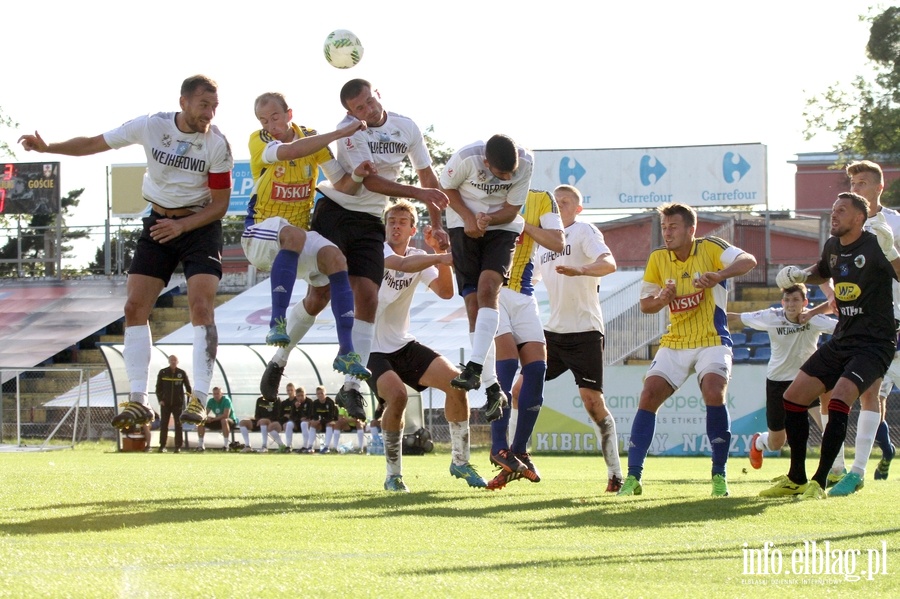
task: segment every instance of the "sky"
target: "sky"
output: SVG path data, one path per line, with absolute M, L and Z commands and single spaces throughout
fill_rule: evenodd
M 453 149 L 503 132 L 530 149 L 632 148 L 716 144 L 759 143 L 767 145 L 769 206 L 773 208 L 793 208 L 795 167 L 788 163 L 797 153 L 831 151 L 836 139 L 823 133 L 805 142 L 803 112 L 808 98 L 873 70 L 865 55 L 869 26 L 858 17 L 871 13 L 869 0 L 807 0 L 740 2 L 575 2 L 458 0 L 452 3 L 344 1 L 332 3 L 245 3 L 161 0 L 150 3 L 48 0 L 39 4 L 11 1 L 1 9 L 4 73 L 0 89 L 0 112 L 20 124 L 15 130 L 0 128 L 0 138 L 12 144 L 20 134 L 38 130 L 48 142 L 103 133 L 138 115 L 178 109 L 179 86 L 185 77 L 200 72 L 218 81 L 220 106 L 214 121 L 229 139 L 236 160 L 248 160 L 247 139 L 259 125 L 253 113 L 253 98 L 266 91 L 282 91 L 294 110 L 294 121 L 324 132 L 333 130 L 344 114 L 337 95 L 344 82 L 355 77 L 367 78 L 381 94 L 384 108 L 410 117 Z M 85 187 L 78 213 L 68 224 L 103 224 L 108 165 L 145 163 L 142 148 L 131 147 L 90 157 L 55 157 L 61 164 L 62 191 Z M 325 61 L 321 44 L 333 29 L 351 29 L 366 49 L 361 63 L 350 70 L 335 69 Z M 14 162 L 45 161 L 19 147 Z

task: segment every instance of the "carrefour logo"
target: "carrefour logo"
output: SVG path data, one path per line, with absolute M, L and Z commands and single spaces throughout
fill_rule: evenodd
M 639 173 L 641 182 L 643 186 L 648 186 L 659 181 L 667 171 L 664 165 L 657 159 L 648 155 L 644 155 L 641 159 Z M 651 182 L 651 177 L 653 178 Z
M 749 163 L 739 154 L 736 155 L 732 152 L 726 152 L 723 157 L 723 165 L 722 167 L 723 177 L 726 183 L 735 183 L 741 180 L 751 168 Z M 737 160 L 735 162 L 735 156 Z
M 559 169 L 559 180 L 561 184 L 575 185 L 584 175 L 587 172 L 577 160 L 566 156 L 560 160 Z

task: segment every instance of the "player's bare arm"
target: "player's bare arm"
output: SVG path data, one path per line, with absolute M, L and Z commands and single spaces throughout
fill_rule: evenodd
M 166 243 L 191 230 L 199 228 L 217 220 L 221 220 L 226 213 L 230 202 L 231 188 L 224 189 L 210 189 L 211 201 L 201 210 L 183 218 L 173 219 L 159 219 L 150 229 L 150 236 L 159 243 Z
M 357 165 L 352 174 L 345 173 L 338 181 L 333 183 L 334 188 L 339 191 L 348 195 L 355 195 L 363 185 L 363 181 L 366 177 L 377 174 L 377 168 L 373 162 L 367 160 Z
M 439 275 L 429 284 L 429 288 L 437 295 L 443 299 L 451 299 L 454 295 L 454 281 L 452 269 L 452 256 L 449 263 L 436 264 Z M 433 249 L 436 254 L 450 255 L 433 233 L 433 228 L 430 226 L 426 226 L 423 232 L 424 242 Z
M 432 266 L 445 265 L 452 265 L 452 255 L 448 253 L 442 253 L 440 254 L 422 254 L 406 256 L 394 255 L 385 258 L 385 268 L 389 270 L 395 270 L 410 273 L 420 272 Z
M 34 135 L 22 135 L 18 140 L 23 146 L 26 151 L 34 151 L 40 153 L 48 153 L 75 156 L 91 155 L 112 149 L 106 142 L 102 134 L 92 137 L 78 137 L 62 142 L 47 144 L 36 130 Z
M 504 202 L 500 209 L 487 213 L 480 213 L 479 220 L 487 226 L 506 224 L 512 222 L 521 210 L 521 206 L 508 204 L 508 202 Z
M 565 236 L 563 231 L 558 229 L 545 229 L 539 226 L 525 223 L 523 232 L 531 237 L 537 243 L 543 247 L 555 252 L 563 252 L 565 245 Z
M 698 278 L 694 280 L 694 287 L 703 289 L 711 288 L 725 280 L 731 278 L 745 274 L 754 268 L 757 263 L 756 258 L 752 255 L 746 252 L 741 254 L 728 266 L 718 271 L 704 273 Z
M 279 161 L 297 159 L 313 154 L 326 147 L 331 143 L 338 140 L 351 135 L 357 131 L 366 130 L 366 122 L 354 119 L 350 124 L 340 129 L 330 132 L 302 138 L 289 143 L 279 145 L 277 149 L 276 156 Z
M 588 276 L 601 277 L 612 273 L 617 270 L 617 265 L 611 253 L 605 253 L 593 262 L 582 266 L 567 266 L 561 265 L 556 267 L 556 272 L 568 276 Z
M 668 282 L 665 287 L 659 287 L 650 295 L 646 295 L 639 300 L 639 306 L 642 313 L 649 314 L 653 314 L 657 313 L 670 304 L 676 298 L 676 287 L 674 282 Z
M 458 190 L 454 189 L 445 189 L 444 191 L 449 201 L 449 207 L 457 213 L 463 221 L 464 225 L 464 233 L 470 237 L 477 238 L 483 236 L 483 230 L 479 228 L 476 214 L 472 212 L 464 202 Z
M 433 229 L 433 233 L 440 244 L 440 248 L 444 250 L 449 249 L 449 236 L 443 227 L 442 220 L 442 212 L 449 204 L 449 199 L 443 191 L 441 191 L 441 197 L 436 196 L 437 202 L 433 203 L 426 203 Z M 417 170 L 420 183 L 423 188 L 427 188 L 441 190 L 440 184 L 432 166 Z

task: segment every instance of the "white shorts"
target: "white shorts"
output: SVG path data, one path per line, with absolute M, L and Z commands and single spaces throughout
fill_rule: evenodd
M 271 217 L 246 229 L 242 235 L 241 242 L 245 254 L 250 263 L 260 270 L 269 272 L 279 249 L 279 244 L 278 240 L 281 228 L 292 225 L 285 219 L 280 217 Z M 297 278 L 306 280 L 311 285 L 315 287 L 322 287 L 329 284 L 329 278 L 318 270 L 317 255 L 322 248 L 335 245 L 317 232 L 311 231 L 306 231 L 306 240 L 298 261 Z
M 499 296 L 499 324 L 497 336 L 511 333 L 517 346 L 531 341 L 545 344 L 545 339 L 536 298 L 512 290 L 507 287 L 502 287 Z
M 900 352 L 895 354 L 887 372 L 883 378 L 881 387 L 879 391 L 879 397 L 885 398 L 889 396 L 895 383 L 900 385 Z
M 730 380 L 733 359 L 732 348 L 723 345 L 718 346 L 676 350 L 664 347 L 660 347 L 645 376 L 658 376 L 664 378 L 672 388 L 676 390 L 682 386 L 692 371 L 697 373 L 698 384 L 706 374 L 716 374 L 723 377 L 726 381 Z

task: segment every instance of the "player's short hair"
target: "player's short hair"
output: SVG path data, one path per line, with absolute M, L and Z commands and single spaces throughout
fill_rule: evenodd
M 384 214 L 384 220 L 386 221 L 391 212 L 397 211 L 406 212 L 411 216 L 411 223 L 414 228 L 417 225 L 418 215 L 414 204 L 406 199 L 397 199 L 388 205 Z
M 217 386 L 216 386 L 212 388 L 212 390 L 214 393 L 217 389 L 218 390 L 221 392 L 221 388 Z
M 340 100 L 343 107 L 349 110 L 347 102 L 351 99 L 359 96 L 366 88 L 371 90 L 372 86 L 369 82 L 360 78 L 353 79 L 344 84 L 340 92 Z
M 288 387 L 294 388 L 296 391 L 296 387 L 292 382 L 288 382 L 286 385 L 286 389 Z
M 782 295 L 785 296 L 789 294 L 796 293 L 800 293 L 802 298 L 803 299 L 807 299 L 807 288 L 805 284 L 801 283 L 797 283 L 786 288 L 782 289 Z
M 495 134 L 485 143 L 485 159 L 490 165 L 499 171 L 509 173 L 515 171 L 518 165 L 518 151 L 515 143 L 510 137 L 500 134 Z
M 289 108 L 288 104 L 284 95 L 278 92 L 265 92 L 256 98 L 254 102 L 254 113 L 263 104 L 272 101 L 276 102 L 286 113 Z
M 305 395 L 306 393 L 306 391 L 304 387 L 302 386 L 296 386 L 295 389 L 296 394 L 300 394 L 301 393 Z
M 867 199 L 860 195 L 852 192 L 843 192 L 838 194 L 837 199 L 850 199 L 853 207 L 859 211 L 867 218 L 869 213 L 870 205 Z
M 316 387 L 316 391 L 322 390 L 324 393 L 326 389 L 325 386 L 321 385 L 319 385 Z
M 192 96 L 199 91 L 206 92 L 217 93 L 218 89 L 217 83 L 209 77 L 198 74 L 185 79 L 182 84 L 180 93 L 182 97 L 187 97 Z
M 846 173 L 851 177 L 857 174 L 866 172 L 875 174 L 877 183 L 881 184 L 883 181 L 883 172 L 880 165 L 872 161 L 866 160 L 861 160 L 849 164 L 846 168 Z
M 583 196 L 581 192 L 575 187 L 571 185 L 564 184 L 557 186 L 554 190 L 554 195 L 560 191 L 564 191 L 570 193 L 576 197 L 578 206 L 583 205 Z
M 678 203 L 668 203 L 657 208 L 657 212 L 662 216 L 668 216 L 681 215 L 685 224 L 689 227 L 695 226 L 697 221 L 696 211 L 690 206 Z

